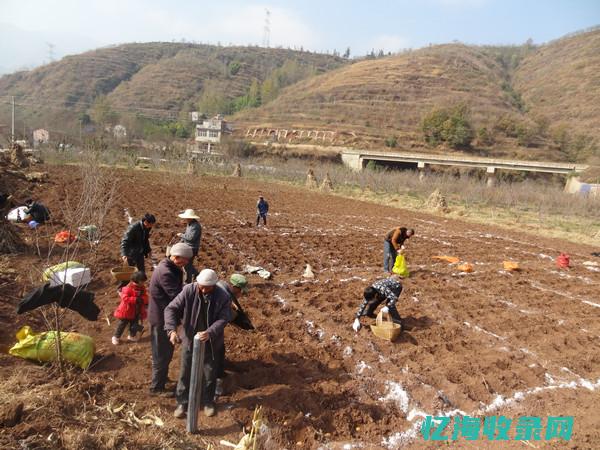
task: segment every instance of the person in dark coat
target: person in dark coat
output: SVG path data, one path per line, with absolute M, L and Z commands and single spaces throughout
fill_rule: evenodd
M 175 417 L 182 418 L 186 415 L 188 401 L 194 336 L 198 335 L 201 340 L 206 343 L 205 356 L 203 370 L 203 393 L 202 398 L 205 416 L 213 416 L 216 411 L 214 400 L 218 365 L 217 359 L 224 345 L 224 328 L 231 319 L 231 299 L 229 293 L 222 287 L 217 285 L 219 276 L 212 269 L 204 269 L 199 274 L 195 283 L 187 284 L 182 291 L 165 309 L 165 328 L 173 345 L 182 340 L 180 372 L 176 395 L 178 405 L 174 413 Z M 182 332 L 178 335 L 177 328 L 182 325 Z
M 269 205 L 267 201 L 265 200 L 263 196 L 259 196 L 259 199 L 256 206 L 257 210 L 257 215 L 256 224 L 257 228 L 262 217 L 263 221 L 265 227 L 267 224 L 267 216 L 269 209 Z
M 398 252 L 402 253 L 404 249 L 404 242 L 414 235 L 414 230 L 403 227 L 396 227 L 388 232 L 384 241 L 384 271 L 390 273 L 392 272 Z
M 389 313 L 393 321 L 401 325 L 401 318 L 396 307 L 396 303 L 401 294 L 403 288 L 401 283 L 396 276 L 378 280 L 364 290 L 364 298 L 357 312 L 352 327 L 357 332 L 361 329 L 360 317 L 365 316 L 372 318 L 376 318 L 374 312 L 379 305 L 385 302 L 385 312 Z
M 171 249 L 170 256 L 162 260 L 153 272 L 151 277 L 149 290 L 150 298 L 148 314 L 148 319 L 151 329 L 152 363 L 152 378 L 150 390 L 151 394 L 171 395 L 166 391 L 165 386 L 168 379 L 168 372 L 174 349 L 164 328 L 164 311 L 169 304 L 181 291 L 183 287 L 183 268 L 189 261 L 192 255 L 191 249 L 187 244 L 177 243 Z
M 124 262 L 131 266 L 135 266 L 137 270 L 145 273 L 145 267 L 144 258 L 150 257 L 152 252 L 149 241 L 150 234 L 152 227 L 156 224 L 156 219 L 154 215 L 146 213 L 140 221 L 132 223 L 126 231 L 121 241 L 121 256 Z
M 192 248 L 193 255 L 189 262 L 185 267 L 186 277 L 186 283 L 191 283 L 198 273 L 193 263 L 199 252 L 202 232 L 202 226 L 198 221 L 199 217 L 193 209 L 187 209 L 177 216 L 186 222 L 186 229 L 184 233 L 178 233 L 178 237 L 180 237 L 180 242 L 187 244 Z
M 248 293 L 248 282 L 245 276 L 236 273 L 231 275 L 229 282 L 223 281 L 218 281 L 218 286 L 219 286 L 226 290 L 230 297 L 232 304 L 232 321 L 235 320 L 238 313 L 243 312 L 239 300 L 243 295 Z M 215 392 L 216 396 L 221 396 L 223 393 L 223 379 L 225 376 L 225 346 L 224 344 L 222 350 L 217 356 L 218 365 L 217 368 L 217 375 Z
M 48 209 L 40 202 L 34 201 L 31 199 L 27 199 L 25 202 L 27 209 L 24 210 L 25 216 L 23 220 L 26 222 L 34 221 L 41 225 L 50 219 L 50 213 Z

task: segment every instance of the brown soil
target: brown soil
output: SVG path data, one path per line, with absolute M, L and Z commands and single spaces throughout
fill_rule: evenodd
M 206 448 L 206 442 L 238 441 L 242 425 L 248 427 L 255 405 L 262 405 L 268 422 L 268 448 L 336 449 L 349 448 L 439 448 L 433 443 L 425 443 L 418 431 L 421 415 L 458 412 L 473 415 L 503 415 L 507 417 L 574 415 L 573 439 L 567 444 L 559 440 L 534 442 L 537 448 L 598 448 L 600 433 L 595 413 L 600 397 L 600 322 L 598 318 L 600 272 L 586 268 L 583 261 L 600 259 L 591 255 L 596 248 L 415 213 L 281 185 L 231 178 L 197 177 L 191 181 L 165 173 L 121 172 L 120 198 L 110 214 L 105 228 L 113 232 L 102 243 L 99 271 L 91 285 L 102 311 L 99 322 L 87 322 L 73 313 L 68 315 L 68 327 L 95 337 L 99 360 L 85 373 L 74 372 L 60 378 L 50 369 L 0 353 L 0 400 L 8 417 L 21 402 L 25 407 L 15 426 L 0 428 L 0 448 Z M 252 274 L 252 289 L 243 302 L 257 329 L 246 333 L 230 326 L 226 330 L 229 365 L 225 396 L 220 399 L 216 418 L 200 417 L 200 435 L 186 436 L 184 423 L 172 417 L 174 400 L 148 396 L 150 347 L 147 336 L 138 343 L 113 347 L 109 341 L 115 326 L 112 315 L 118 301 L 109 269 L 117 263 L 119 238 L 124 229 L 123 206 L 138 216 L 147 211 L 156 213 L 159 223 L 152 237 L 155 255 L 163 254 L 172 232 L 182 230 L 175 213 L 190 206 L 200 213 L 204 229 L 201 256 L 202 266 L 214 268 L 224 277 L 248 264 L 262 266 L 274 275 L 268 282 Z M 395 224 L 413 227 L 417 233 L 407 244 L 407 257 L 412 273 L 398 304 L 407 329 L 395 344 L 374 338 L 366 326 L 357 336 L 350 326 L 366 283 L 381 277 L 382 235 Z M 19 275 L 0 278 L 0 345 L 4 353 L 14 341 L 14 334 L 24 323 L 42 329 L 39 313 L 15 316 L 15 307 L 24 291 L 32 286 L 30 272 L 41 263 L 31 253 L 6 259 Z M 64 187 L 78 186 L 77 169 L 49 167 L 50 182 L 32 187 L 35 197 L 43 199 L 61 222 L 59 200 Z M 269 228 L 252 227 L 257 193 L 265 193 L 271 207 Z M 459 273 L 454 266 L 430 258 L 445 253 L 475 265 L 472 274 Z M 524 448 L 523 443 L 460 442 L 451 448 Z M 164 427 L 136 424 L 131 415 L 153 414 L 165 421 Z M 551 259 L 561 252 L 570 253 L 572 269 L 559 272 Z M 519 261 L 521 272 L 502 271 L 502 260 Z M 316 279 L 302 280 L 306 265 L 311 264 Z M 178 352 L 171 366 L 170 379 L 177 379 Z M 21 231 L 31 246 L 32 232 L 23 227 Z M 113 409 L 126 403 L 119 413 Z

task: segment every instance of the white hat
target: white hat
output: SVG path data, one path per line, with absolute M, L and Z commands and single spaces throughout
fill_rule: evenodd
M 183 213 L 179 214 L 178 217 L 184 219 L 200 219 L 200 218 L 195 212 L 193 209 L 186 209 Z
M 210 269 L 203 269 L 199 274 L 196 279 L 197 284 L 201 286 L 213 286 L 217 284 L 218 280 L 218 275 L 214 270 Z
M 176 256 L 186 258 L 192 258 L 193 254 L 192 248 L 188 245 L 184 243 L 177 243 L 171 247 L 169 254 L 172 256 Z

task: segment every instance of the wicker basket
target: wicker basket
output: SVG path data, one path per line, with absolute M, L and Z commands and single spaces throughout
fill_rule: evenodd
M 390 317 L 388 312 L 384 314 L 381 310 L 377 316 L 375 325 L 370 326 L 373 333 L 378 337 L 392 342 L 401 334 L 402 330 L 401 325 L 393 322 Z M 384 315 L 387 318 L 384 321 Z
M 123 266 L 116 267 L 110 270 L 111 275 L 115 280 L 120 281 L 129 281 L 134 272 L 137 270 L 135 267 L 125 265 Z

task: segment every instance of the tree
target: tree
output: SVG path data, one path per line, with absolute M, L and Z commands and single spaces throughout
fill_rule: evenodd
M 103 127 L 116 124 L 120 116 L 113 110 L 111 105 L 107 97 L 103 95 L 101 95 L 96 98 L 92 107 L 91 116 L 95 122 L 99 124 Z
M 231 103 L 225 94 L 222 92 L 217 84 L 209 81 L 203 87 L 202 94 L 198 103 L 198 107 L 199 111 L 207 115 L 224 114 L 230 114 L 232 111 Z
M 435 109 L 423 118 L 421 125 L 422 132 L 427 143 L 434 146 L 444 142 L 453 148 L 460 148 L 469 147 L 474 137 L 474 131 L 469 119 L 470 114 L 467 106 L 462 103 L 451 108 L 447 108 Z
M 258 80 L 254 77 L 250 86 L 248 93 L 248 107 L 257 107 L 261 105 L 261 99 L 260 86 Z
M 345 59 L 349 59 L 351 51 L 350 47 L 347 47 L 343 55 L 343 56 Z

